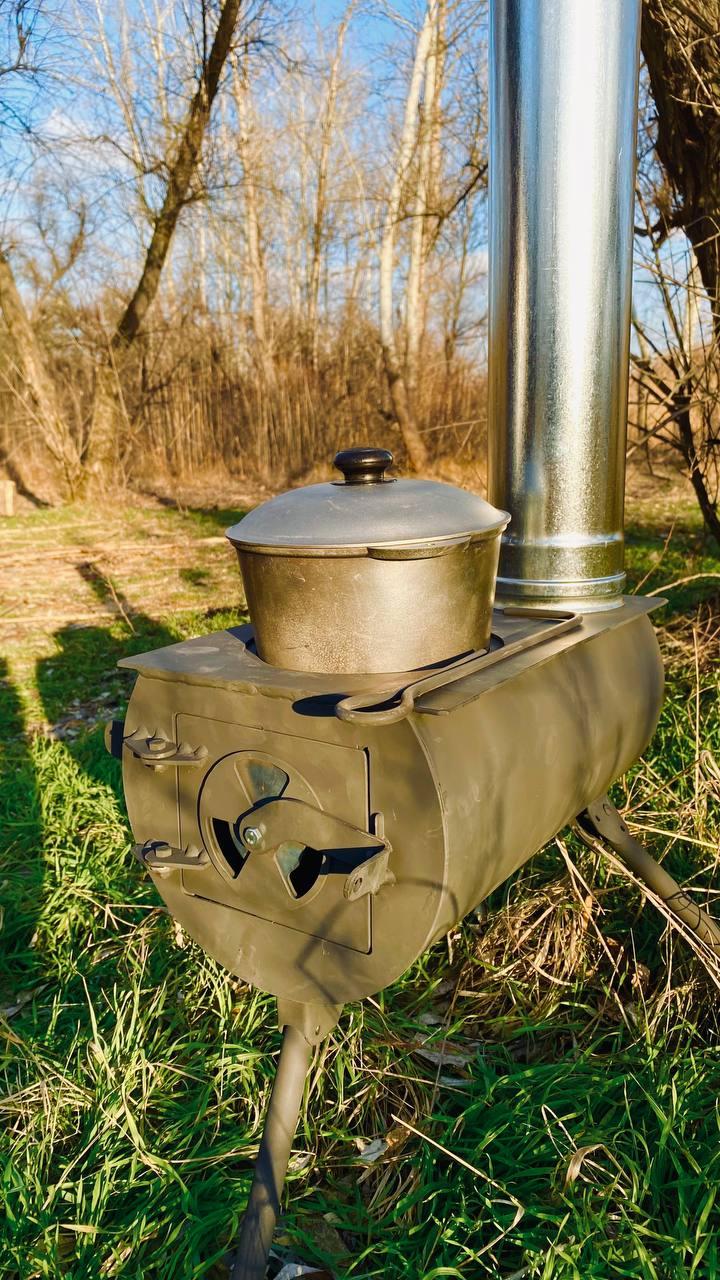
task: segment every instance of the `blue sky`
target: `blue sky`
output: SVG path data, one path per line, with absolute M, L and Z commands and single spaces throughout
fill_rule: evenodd
M 347 38 L 347 51 L 352 65 L 364 68 L 371 83 L 382 76 L 384 88 L 390 71 L 387 61 L 379 58 L 380 51 L 391 45 L 409 44 L 411 37 L 409 27 L 421 18 L 421 5 L 415 0 L 400 0 L 386 9 L 359 0 Z M 4 189 L 2 214 L 11 238 L 22 233 L 24 202 L 23 186 L 29 155 L 26 140 L 21 132 L 6 129 L 0 131 L 0 162 Z M 86 98 L 84 107 L 75 93 L 56 78 L 33 107 L 34 120 L 52 120 L 55 133 L 76 126 L 92 99 Z M 639 267 L 635 274 L 634 304 L 639 317 L 657 333 L 661 331 L 662 316 L 656 287 L 647 271 Z M 329 31 L 346 12 L 346 0 L 315 0 L 314 5 L 300 5 L 296 11 L 299 21 L 309 36 L 316 24 Z M 80 163 L 85 166 L 84 178 L 95 165 L 100 185 L 104 162 L 102 148 L 86 149 L 81 162 L 66 155 L 62 162 L 64 179 L 72 184 L 72 165 Z M 679 233 L 663 249 L 664 262 L 674 265 L 679 275 L 686 271 L 686 243 Z M 19 86 L 15 100 L 17 108 L 27 108 L 31 100 L 32 89 Z M 118 225 L 113 231 L 117 248 L 126 240 L 126 251 L 131 253 L 131 238 Z M 405 86 L 401 76 L 391 83 L 393 97 L 398 103 L 403 97 Z M 72 212 L 58 203 L 58 218 L 72 216 Z M 91 117 L 84 122 L 89 134 L 99 127 Z M 46 60 L 52 64 L 53 44 L 49 41 L 46 50 Z M 53 182 L 53 167 L 46 164 L 47 181 Z M 60 53 L 66 58 L 70 37 L 66 38 Z M 475 254 L 482 255 L 485 251 L 481 236 Z M 129 0 L 129 11 L 137 11 L 136 0 Z M 482 289 L 475 305 L 483 307 Z M 59 11 L 69 14 L 69 5 Z M 39 30 L 44 34 L 42 21 Z

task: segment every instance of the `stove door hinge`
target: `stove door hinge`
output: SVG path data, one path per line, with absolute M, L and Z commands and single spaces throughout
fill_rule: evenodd
M 133 846 L 133 854 L 144 866 L 154 871 L 163 872 L 179 868 L 201 868 L 207 865 L 209 861 L 207 853 L 191 844 L 183 848 L 177 848 L 162 840 L 149 840 Z
M 186 742 L 177 743 L 164 737 L 156 731 L 150 732 L 144 724 L 128 736 L 124 735 L 124 723 L 114 720 L 107 725 L 105 731 L 105 744 L 109 752 L 117 758 L 122 758 L 122 748 L 126 748 L 145 765 L 154 770 L 161 770 L 168 766 L 173 767 L 187 766 L 196 767 L 203 763 L 209 753 L 205 745 L 193 748 Z

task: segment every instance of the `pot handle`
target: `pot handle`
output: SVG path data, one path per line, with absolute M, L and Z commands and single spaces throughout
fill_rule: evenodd
M 345 485 L 366 484 L 376 484 L 385 482 L 385 472 L 393 462 L 393 454 L 387 450 L 367 447 L 357 447 L 340 451 L 335 455 L 334 466 L 343 473 Z
M 424 543 L 390 546 L 367 547 L 367 553 L 370 558 L 381 560 L 415 560 L 439 557 L 469 546 L 472 539 L 470 534 L 434 545 L 430 543 Z

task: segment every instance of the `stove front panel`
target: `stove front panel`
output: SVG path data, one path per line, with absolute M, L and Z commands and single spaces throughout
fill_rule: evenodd
M 309 848 L 291 832 L 276 853 L 247 852 L 239 837 L 240 820 L 253 811 L 261 816 L 263 803 L 275 797 L 302 801 L 362 830 L 369 829 L 368 763 L 365 751 L 259 729 L 255 727 L 180 714 L 176 718 L 177 739 L 207 746 L 210 766 L 199 779 L 196 769 L 179 773 L 180 843 L 206 849 L 210 864 L 181 872 L 184 893 L 239 910 L 250 916 L 366 954 L 371 951 L 371 896 L 348 902 L 343 893 L 345 874 L 323 851 Z

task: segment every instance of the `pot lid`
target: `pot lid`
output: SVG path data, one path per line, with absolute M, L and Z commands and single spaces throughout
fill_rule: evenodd
M 428 480 L 386 478 L 385 473 L 393 461 L 391 452 L 382 449 L 356 448 L 338 452 L 334 463 L 345 479 L 290 490 L 258 506 L 226 533 L 237 549 L 296 554 L 301 550 L 319 554 L 365 554 L 369 548 L 415 546 L 448 542 L 464 537 L 487 538 L 503 530 L 511 518 L 475 494 L 452 485 Z

